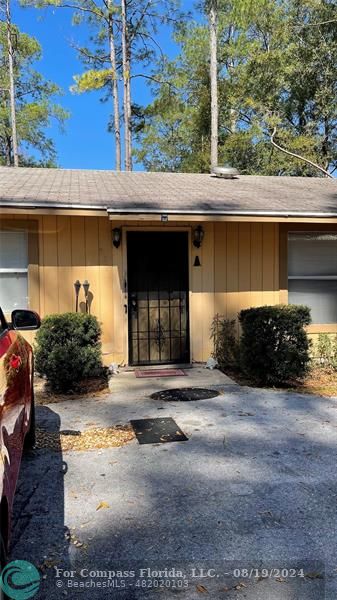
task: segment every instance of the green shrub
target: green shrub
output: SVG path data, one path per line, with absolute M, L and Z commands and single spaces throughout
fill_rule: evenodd
M 243 372 L 260 385 L 281 385 L 294 379 L 302 377 L 308 372 L 310 360 L 309 353 L 310 343 L 304 327 L 311 322 L 310 310 L 307 306 L 289 305 L 279 305 L 277 306 L 265 306 L 243 310 L 239 313 L 239 318 L 242 328 L 242 333 L 240 341 L 240 365 Z
M 214 346 L 213 357 L 216 359 L 221 370 L 238 368 L 239 364 L 239 345 L 237 339 L 235 330 L 236 326 L 236 321 L 227 319 L 224 316 L 217 314 L 212 321 L 211 330 L 211 338 L 213 341 Z
M 335 369 L 337 369 L 337 335 L 333 336 L 333 337 L 325 333 L 319 333 L 317 344 L 315 348 L 315 358 L 318 358 L 320 366 Z
M 75 390 L 83 379 L 101 376 L 104 371 L 102 366 L 100 338 L 101 334 L 100 325 L 95 317 L 87 314 L 77 313 L 65 313 L 57 315 L 51 315 L 43 319 L 41 327 L 37 332 L 35 354 L 35 364 L 37 372 L 46 377 L 52 389 L 57 392 L 66 392 Z

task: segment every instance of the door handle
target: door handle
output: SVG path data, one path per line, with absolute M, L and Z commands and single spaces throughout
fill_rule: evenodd
M 126 315 L 128 312 L 128 308 L 127 304 L 124 304 L 124 309 Z
M 134 294 L 132 294 L 130 300 L 130 307 L 131 311 L 135 313 L 138 309 L 138 305 L 137 296 Z

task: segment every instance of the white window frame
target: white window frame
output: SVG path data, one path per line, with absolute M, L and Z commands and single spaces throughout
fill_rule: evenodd
M 337 280 L 337 275 L 291 275 L 287 272 L 287 276 L 288 282 L 291 280 L 298 280 L 321 281 L 333 281 Z M 321 235 L 328 234 L 326 235 L 332 234 L 337 236 L 337 231 L 325 230 L 287 230 L 287 247 L 289 247 L 289 240 L 291 235 L 297 235 L 316 234 Z M 330 326 L 334 324 L 330 323 L 332 324 L 321 322 L 323 323 L 313 323 L 314 326 L 321 325 L 326 326 L 324 325 Z M 289 257 L 287 251 L 287 270 L 289 269 Z M 288 287 L 288 296 L 289 294 L 289 284 Z
M 14 274 L 12 275 L 21 274 L 26 274 L 27 294 L 27 308 L 29 308 L 29 230 L 27 229 L 21 230 L 23 229 L 14 230 L 16 229 L 9 229 L 5 228 L 0 231 L 9 231 L 15 233 L 21 232 L 25 233 L 26 237 L 27 249 L 27 267 L 23 268 L 18 267 L 4 268 L 0 268 L 0 274 Z

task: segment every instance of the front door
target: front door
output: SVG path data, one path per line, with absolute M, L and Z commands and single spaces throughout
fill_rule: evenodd
M 129 355 L 129 364 L 136 365 L 171 363 L 184 363 L 189 361 L 188 276 L 188 234 L 184 232 L 127 232 L 128 285 Z

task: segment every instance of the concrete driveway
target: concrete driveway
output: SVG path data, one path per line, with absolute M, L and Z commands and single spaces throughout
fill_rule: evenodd
M 337 593 L 336 531 L 337 527 L 337 399 L 240 387 L 217 371 L 211 372 L 199 368 L 178 379 L 136 379 L 133 373 L 124 373 L 113 380 L 111 394 L 96 399 L 74 400 L 37 408 L 38 424 L 50 430 L 79 429 L 123 423 L 133 418 L 172 416 L 189 438 L 187 442 L 140 446 L 136 440 L 120 448 L 60 453 L 47 450 L 36 450 L 24 458 L 16 498 L 12 558 L 29 560 L 41 568 L 44 575 L 37 598 L 139 599 L 246 598 L 253 600 L 335 600 Z M 150 399 L 149 394 L 156 390 L 187 385 L 213 387 L 222 391 L 219 397 L 193 402 L 167 403 Z M 165 573 L 165 569 L 175 568 L 175 572 Z M 101 502 L 107 505 L 96 511 Z

